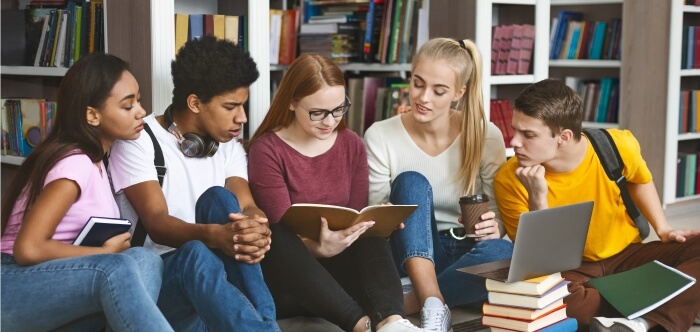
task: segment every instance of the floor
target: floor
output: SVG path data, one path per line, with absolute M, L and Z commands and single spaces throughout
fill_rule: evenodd
M 696 204 L 677 205 L 667 208 L 666 213 L 669 220 L 669 224 L 675 229 L 700 229 L 700 205 Z M 338 327 L 333 325 L 322 319 L 318 318 L 296 317 L 297 318 L 285 319 L 279 321 L 281 329 L 285 332 L 343 332 Z M 468 322 L 480 318 L 481 314 L 480 311 L 469 308 L 456 307 L 451 309 L 453 321 L 453 325 L 455 325 L 455 332 L 488 331 L 486 328 L 474 328 Z M 654 231 L 644 242 L 650 241 L 659 240 Z M 418 324 L 420 319 L 418 315 L 412 315 L 408 318 L 416 324 Z M 700 332 L 700 325 L 695 325 L 688 331 L 693 332 Z

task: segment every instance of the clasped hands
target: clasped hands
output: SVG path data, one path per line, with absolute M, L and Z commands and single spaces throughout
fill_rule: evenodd
M 258 216 L 248 216 L 241 213 L 231 213 L 229 216 L 230 222 L 221 226 L 225 228 L 220 237 L 221 244 L 216 247 L 223 252 L 238 261 L 244 262 L 250 264 L 259 263 L 270 249 L 271 241 L 271 231 L 270 231 L 267 218 Z

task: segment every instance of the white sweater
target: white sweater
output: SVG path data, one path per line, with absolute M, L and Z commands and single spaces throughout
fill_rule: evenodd
M 462 189 L 462 181 L 456 176 L 459 170 L 461 155 L 460 146 L 461 134 L 456 137 L 454 142 L 442 153 L 434 157 L 427 154 L 417 146 L 404 127 L 400 115 L 374 123 L 366 132 L 364 138 L 367 149 L 369 169 L 369 204 L 377 204 L 389 201 L 391 184 L 398 175 L 407 171 L 415 171 L 426 177 L 432 187 L 435 213 L 438 231 L 446 230 L 453 227 L 463 227 L 457 220 L 460 215 L 459 198 L 464 195 Z M 489 210 L 496 213 L 496 220 L 501 223 L 494 196 L 493 181 L 497 171 L 505 161 L 505 148 L 503 136 L 500 131 L 494 124 L 489 122 L 478 176 L 475 183 L 475 193 L 486 193 L 490 197 Z M 501 224 L 498 228 L 503 229 Z

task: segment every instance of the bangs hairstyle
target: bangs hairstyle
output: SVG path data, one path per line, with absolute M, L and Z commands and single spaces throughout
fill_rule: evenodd
M 581 140 L 582 126 L 582 103 L 580 97 L 572 89 L 565 85 L 562 81 L 554 79 L 546 79 L 526 87 L 515 100 L 514 105 L 515 110 L 521 112 L 530 117 L 542 120 L 550 129 L 553 137 L 565 129 L 571 130 L 576 141 Z
M 105 154 L 101 141 L 102 133 L 100 128 L 87 124 L 87 108 L 91 107 L 101 111 L 114 86 L 129 69 L 128 64 L 120 58 L 108 54 L 94 53 L 83 57 L 70 68 L 62 79 L 58 90 L 57 107 L 53 128 L 47 138 L 29 154 L 20 167 L 3 198 L 2 211 L 2 234 L 3 234 L 13 208 L 25 187 L 27 196 L 26 206 L 18 207 L 18 211 L 26 211 L 31 207 L 41 193 L 46 176 L 58 161 L 68 156 L 80 153 L 86 154 L 94 163 L 100 162 Z
M 456 78 L 455 87 L 456 91 L 465 86 L 466 91 L 458 101 L 456 109 L 462 113 L 462 125 L 461 134 L 462 138 L 460 146 L 462 157 L 459 171 L 456 176 L 461 179 L 463 193 L 472 195 L 475 191 L 474 186 L 478 175 L 480 163 L 482 157 L 486 134 L 487 122 L 485 117 L 482 90 L 482 70 L 481 66 L 482 60 L 481 55 L 473 41 L 467 39 L 459 41 L 446 38 L 434 38 L 425 43 L 414 57 L 412 64 L 413 69 L 421 61 L 427 59 L 445 61 L 454 72 Z
M 327 87 L 340 86 L 346 87 L 344 75 L 340 68 L 331 60 L 322 55 L 312 54 L 305 54 L 300 56 L 287 68 L 271 103 L 270 109 L 259 127 L 251 139 L 251 143 L 264 134 L 280 130 L 290 125 L 294 119 L 294 114 L 288 106 Z M 345 121 L 343 117 L 336 129 L 340 130 L 345 128 Z
M 229 40 L 224 40 L 209 35 L 187 42 L 180 49 L 171 65 L 171 72 L 174 86 L 172 100 L 173 112 L 187 108 L 187 97 L 194 94 L 206 105 L 213 97 L 234 91 L 240 88 L 247 88 L 258 79 L 259 75 L 256 64 L 249 54 Z

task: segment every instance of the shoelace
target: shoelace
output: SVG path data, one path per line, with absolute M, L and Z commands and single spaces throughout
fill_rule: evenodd
M 443 308 L 433 308 L 429 309 L 423 309 L 422 314 L 421 320 L 422 322 L 421 327 L 427 330 L 436 331 L 442 331 L 442 326 L 443 320 L 446 315 L 446 310 Z

